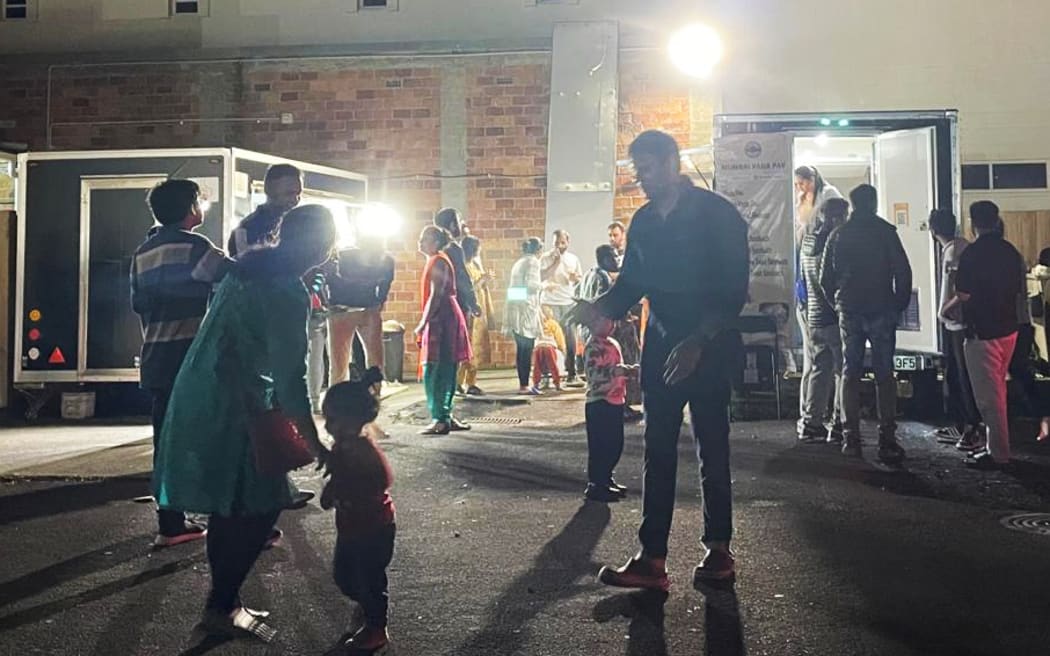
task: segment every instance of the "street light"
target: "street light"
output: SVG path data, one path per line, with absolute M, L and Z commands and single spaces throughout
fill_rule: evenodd
M 701 22 L 685 26 L 674 33 L 670 39 L 668 50 L 671 60 L 678 69 L 688 75 L 699 78 L 707 78 L 721 59 L 723 54 L 723 47 L 721 39 L 715 30 Z

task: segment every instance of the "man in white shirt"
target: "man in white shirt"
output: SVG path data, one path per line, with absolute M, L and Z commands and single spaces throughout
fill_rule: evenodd
M 541 277 L 544 283 L 541 299 L 542 304 L 551 308 L 554 317 L 562 327 L 566 340 L 565 366 L 566 372 L 566 386 L 577 387 L 581 385 L 576 379 L 576 326 L 565 321 L 565 317 L 575 304 L 576 289 L 583 276 L 582 266 L 578 257 L 568 251 L 570 236 L 567 231 L 558 229 L 553 232 L 553 249 L 541 257 Z

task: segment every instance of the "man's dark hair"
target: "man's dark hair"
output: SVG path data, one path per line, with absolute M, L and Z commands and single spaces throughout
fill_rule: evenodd
M 831 227 L 835 219 L 839 219 L 839 225 L 841 225 L 841 221 L 847 217 L 849 212 L 849 203 L 845 199 L 839 198 L 831 198 L 824 202 L 820 210 L 821 229 L 825 229 Z
M 986 200 L 974 202 L 970 207 L 970 216 L 974 229 L 984 232 L 988 232 L 996 230 L 999 226 L 1000 221 L 999 208 L 994 202 Z
M 661 160 L 671 158 L 679 161 L 680 156 L 678 144 L 672 136 L 662 131 L 656 130 L 646 130 L 637 136 L 629 146 L 629 157 L 634 158 L 641 155 L 651 155 Z
M 444 250 L 452 240 L 452 238 L 449 231 L 438 225 L 430 225 L 424 227 L 423 232 L 424 235 L 429 234 L 434 238 L 439 250 Z
M 935 236 L 950 238 L 955 237 L 957 230 L 957 220 L 954 214 L 951 210 L 943 208 L 937 208 L 932 211 L 929 218 L 930 229 Z
M 626 232 L 626 225 L 622 222 L 617 220 L 612 222 L 607 226 L 607 230 L 611 230 L 617 228 L 622 231 Z
M 563 229 L 556 229 L 552 232 L 552 236 L 555 241 L 562 236 L 571 241 L 571 235 L 567 230 Z
M 855 211 L 863 213 L 873 213 L 877 212 L 878 202 L 877 190 L 869 184 L 861 184 L 854 188 L 850 193 L 850 199 Z
M 600 267 L 604 260 L 612 259 L 615 262 L 617 255 L 615 248 L 609 244 L 602 244 L 597 247 L 595 251 L 596 262 Z
M 447 207 L 438 211 L 435 215 L 433 221 L 434 225 L 441 227 L 447 231 L 452 232 L 451 226 L 455 223 L 459 215 L 458 211 L 453 208 Z
M 200 188 L 195 181 L 183 179 L 170 179 L 159 183 L 152 188 L 148 195 L 148 204 L 153 215 L 159 223 L 166 226 L 181 223 L 191 211 L 193 206 L 199 199 Z
M 292 178 L 298 179 L 303 177 L 303 172 L 297 167 L 293 165 L 285 163 L 271 165 L 267 170 L 264 179 L 264 187 L 269 187 L 275 181 L 279 179 Z
M 467 261 L 474 259 L 477 256 L 480 245 L 480 240 L 477 236 L 469 235 L 464 237 L 461 244 L 463 250 L 464 258 Z
M 530 255 L 541 252 L 543 249 L 543 241 L 536 237 L 531 237 L 522 242 L 521 246 L 523 254 Z
M 1050 266 L 1050 248 L 1045 248 L 1040 251 L 1038 258 L 1038 264 L 1045 266 Z

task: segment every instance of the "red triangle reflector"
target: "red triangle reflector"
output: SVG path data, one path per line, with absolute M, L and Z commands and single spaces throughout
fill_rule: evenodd
M 65 364 L 66 361 L 60 349 L 57 346 L 53 351 L 48 360 L 49 364 Z

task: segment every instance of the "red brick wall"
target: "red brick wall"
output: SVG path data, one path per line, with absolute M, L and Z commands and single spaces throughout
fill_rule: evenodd
M 524 238 L 544 234 L 550 66 L 547 56 L 496 56 L 458 61 L 426 60 L 426 65 L 345 60 L 253 63 L 95 66 L 53 70 L 51 115 L 54 149 L 110 149 L 230 145 L 361 172 L 370 177 L 370 198 L 392 204 L 407 219 L 401 237 L 390 245 L 397 258 L 397 275 L 387 313 L 411 329 L 418 319 L 418 277 L 424 260 L 415 251 L 416 236 L 442 202 L 441 161 L 441 90 L 443 76 L 452 64 L 465 69 L 466 207 L 462 209 L 474 233 L 483 240 L 483 259 L 502 289 Z M 643 129 L 664 128 L 686 145 L 696 138 L 696 106 L 691 109 L 689 84 L 679 76 L 658 77 L 641 54 L 629 53 L 622 56 L 618 158 L 625 158 L 629 141 Z M 0 120 L 15 120 L 16 128 L 0 128 L 0 140 L 25 142 L 38 151 L 46 148 L 46 66 L 0 68 Z M 616 217 L 626 221 L 644 199 L 621 170 L 615 203 Z M 494 339 L 491 364 L 506 366 L 513 364 L 513 344 L 499 336 Z M 292 124 L 223 121 L 229 117 L 276 117 L 286 112 L 295 116 Z M 406 370 L 415 371 L 415 348 L 407 348 Z M 502 318 L 503 294 L 495 293 L 497 319 Z
M 483 262 L 496 278 L 496 290 L 505 290 L 511 267 L 521 254 L 520 244 L 528 236 L 544 236 L 546 197 L 546 167 L 550 69 L 547 63 L 501 66 L 490 63 L 467 68 L 467 171 L 473 173 L 492 173 L 509 177 L 475 177 L 468 180 L 468 218 L 472 231 L 482 240 Z M 514 363 L 514 343 L 497 334 L 492 340 L 492 362 L 509 366 Z M 502 322 L 504 294 L 493 293 L 497 321 Z

